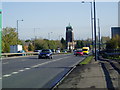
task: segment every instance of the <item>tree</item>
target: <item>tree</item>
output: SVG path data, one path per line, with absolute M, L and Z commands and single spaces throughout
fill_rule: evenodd
M 5 28 L 3 28 L 2 33 L 2 52 L 10 52 L 10 45 L 22 44 L 20 43 L 22 43 L 21 40 L 18 40 L 17 37 L 18 36 L 16 30 L 15 32 L 15 28 L 11 28 L 7 27 Z
M 110 40 L 110 37 L 108 35 L 107 37 L 103 36 L 101 38 L 101 43 L 105 43 Z
M 81 48 L 84 47 L 84 44 L 82 40 L 81 43 Z
M 45 40 L 39 39 L 37 39 L 34 41 L 35 45 L 35 49 L 37 50 L 44 49 L 48 49 L 48 45 Z
M 30 43 L 28 47 L 28 51 L 34 51 L 34 47 L 32 43 Z
M 66 42 L 63 37 L 61 39 L 62 49 L 65 49 L 66 45 Z
M 81 41 L 79 40 L 77 40 L 76 44 L 76 48 L 81 48 Z
M 24 41 L 26 42 L 31 42 L 31 40 L 29 39 L 27 40 Z
M 106 45 L 106 49 L 116 49 L 120 48 L 120 36 L 116 35 L 116 36 L 108 41 L 107 41 Z

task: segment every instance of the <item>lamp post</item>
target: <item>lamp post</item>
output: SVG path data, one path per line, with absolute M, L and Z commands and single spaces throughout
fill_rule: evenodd
M 94 47 L 93 40 L 93 15 L 92 6 L 92 2 L 88 2 L 82 1 L 82 3 L 90 3 L 91 7 L 91 25 L 92 37 L 92 54 L 93 52 L 93 48 L 94 50 L 93 45 Z
M 94 12 L 94 31 L 95 43 L 95 61 L 97 61 L 97 57 L 96 46 L 96 11 L 95 4 L 95 0 L 94 0 L 93 4 Z
M 48 35 L 48 40 L 50 40 L 50 34 L 54 33 L 53 32 L 49 32 Z
M 41 29 L 39 28 L 33 28 L 34 30 L 34 51 L 36 49 L 35 42 L 37 38 L 36 34 L 35 33 L 36 29 Z
M 17 45 L 18 43 L 19 36 L 18 31 L 18 23 L 19 21 L 23 21 L 23 19 L 21 20 L 17 20 Z
M 34 35 L 35 41 L 37 37 L 35 33 L 36 31 L 36 29 L 41 29 L 39 28 L 34 28 Z
M 99 17 L 98 19 L 98 32 L 99 44 L 99 53 L 100 51 L 100 47 L 101 49 L 100 45 L 101 41 L 100 36 L 100 28 Z

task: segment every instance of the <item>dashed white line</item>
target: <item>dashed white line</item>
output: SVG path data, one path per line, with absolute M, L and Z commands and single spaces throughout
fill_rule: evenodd
M 16 74 L 20 72 L 12 72 L 12 74 Z
M 58 61 L 65 58 L 68 58 L 70 56 L 62 58 L 61 58 L 54 60 L 46 62 L 32 66 L 29 68 L 25 68 L 22 70 L 18 70 L 17 72 L 13 72 L 10 74 L 3 75 L 3 77 L 8 77 L 14 74 L 18 74 L 17 73 L 25 71 L 33 68 L 47 64 L 53 62 Z
M 32 66 L 30 67 L 33 68 L 40 66 L 53 62 L 58 61 L 62 59 L 64 58 L 58 58 L 60 59 L 58 59 L 54 60 L 43 63 Z M 69 58 L 67 57 L 63 57 L 65 58 Z
M 26 71 L 24 70 L 17 70 L 20 72 Z
M 32 68 L 30 68 L 25 68 L 25 70 L 28 70 Z
M 4 63 L 2 64 L 8 64 L 8 62 Z
M 3 75 L 3 77 L 8 77 L 12 75 L 10 74 L 5 74 L 7 75 Z

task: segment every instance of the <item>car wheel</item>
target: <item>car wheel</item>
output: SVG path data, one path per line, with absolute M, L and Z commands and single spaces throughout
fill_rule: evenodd
M 52 55 L 51 58 L 52 59 L 53 59 Z
M 42 57 L 38 56 L 38 60 L 39 59 Z

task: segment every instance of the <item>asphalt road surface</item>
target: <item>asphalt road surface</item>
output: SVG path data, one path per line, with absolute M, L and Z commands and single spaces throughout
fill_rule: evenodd
M 53 59 L 38 59 L 38 58 L 37 54 L 36 56 L 18 57 L 8 58 L 2 60 L 2 78 L 1 77 L 0 79 L 2 79 L 2 84 L 2 88 L 50 88 L 56 84 L 60 79 L 62 77 L 74 66 L 79 62 L 83 60 L 86 57 L 84 56 L 77 56 L 77 57 L 71 54 L 67 55 L 55 55 L 54 54 Z

